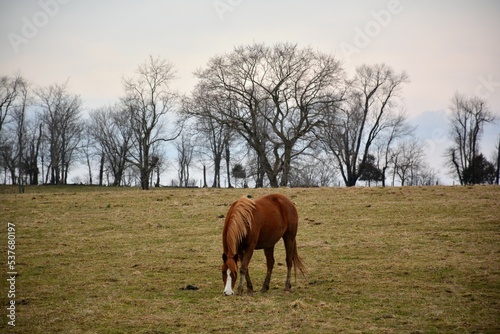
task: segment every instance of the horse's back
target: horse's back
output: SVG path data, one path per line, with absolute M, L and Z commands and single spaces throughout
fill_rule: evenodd
M 282 216 L 290 223 L 296 224 L 298 221 L 298 213 L 296 208 L 292 201 L 287 197 L 281 194 L 270 194 L 260 198 L 255 201 L 257 205 L 261 204 L 261 205 L 273 207 L 275 210 L 279 210 Z
M 267 237 L 278 240 L 286 233 L 293 236 L 297 233 L 298 217 L 297 209 L 291 200 L 285 196 L 280 194 L 270 194 L 255 200 L 256 208 L 254 212 L 255 216 L 255 222 L 260 224 L 260 239 L 261 241 Z

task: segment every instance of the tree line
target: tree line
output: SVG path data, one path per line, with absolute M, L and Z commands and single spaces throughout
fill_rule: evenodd
M 173 184 L 180 186 L 194 185 L 190 172 L 195 162 L 203 166 L 203 186 L 222 187 L 221 179 L 225 179 L 230 187 L 239 180 L 243 187 L 251 183 L 257 187 L 304 186 L 332 186 L 339 174 L 345 186 L 354 186 L 360 181 L 381 184 L 421 185 L 438 183 L 437 174 L 425 164 L 424 144 L 414 137 L 415 128 L 409 124 L 402 103 L 402 89 L 410 81 L 406 72 L 397 72 L 386 64 L 362 65 L 349 75 L 334 56 L 288 43 L 274 45 L 254 44 L 235 47 L 232 52 L 215 56 L 194 73 L 197 81 L 190 95 L 180 95 L 175 92 L 175 66 L 164 59 L 151 57 L 138 67 L 133 76 L 123 78 L 123 95 L 113 104 L 84 113 L 81 97 L 68 92 L 68 82 L 44 87 L 34 87 L 20 75 L 0 76 L 0 162 L 4 183 L 20 184 L 68 184 L 68 171 L 78 163 L 85 163 L 88 171 L 87 183 L 116 185 L 138 184 L 143 189 L 160 185 L 160 175 L 170 162 L 176 164 L 179 178 Z M 453 144 L 447 151 L 448 168 L 462 184 L 498 183 L 499 167 L 498 154 L 495 162 L 488 161 L 478 148 L 484 124 L 496 121 L 485 100 L 475 97 L 468 97 L 457 93 L 451 100 L 450 135 Z M 178 154 L 174 161 L 166 161 L 169 148 Z

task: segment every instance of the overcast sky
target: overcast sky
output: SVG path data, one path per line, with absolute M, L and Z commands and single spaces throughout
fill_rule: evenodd
M 8 75 L 18 71 L 35 85 L 44 86 L 69 80 L 70 93 L 81 95 L 86 110 L 115 103 L 123 91 L 122 76 L 132 76 L 136 68 L 151 55 L 162 57 L 173 63 L 177 71 L 176 90 L 188 94 L 196 82 L 192 72 L 205 65 L 211 56 L 230 52 L 237 46 L 263 42 L 270 45 L 280 42 L 290 42 L 331 54 L 342 61 L 347 72 L 351 74 L 358 65 L 384 62 L 398 71 L 407 71 L 411 81 L 403 89 L 404 107 L 411 121 L 420 127 L 417 133 L 426 143 L 430 163 L 444 175 L 442 152 L 447 131 L 446 116 L 451 97 L 458 91 L 468 96 L 479 95 L 487 100 L 492 111 L 500 116 L 500 0 L 399 0 L 379 1 L 249 0 L 147 1 L 111 0 L 2 0 L 0 4 L 0 75 Z M 490 160 L 500 129 L 500 122 L 487 127 L 482 144 L 483 151 Z

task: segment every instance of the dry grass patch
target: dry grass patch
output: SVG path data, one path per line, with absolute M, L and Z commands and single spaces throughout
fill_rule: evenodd
M 16 282 L 16 328 L 11 328 L 6 322 L 7 284 L 0 284 L 3 309 L 0 325 L 2 331 L 25 333 L 224 333 L 231 332 L 254 333 L 457 333 L 465 332 L 490 333 L 500 332 L 500 188 L 492 186 L 470 187 L 339 188 L 299 189 L 156 189 L 146 192 L 131 188 L 47 187 L 28 188 L 25 194 L 15 194 L 15 188 L 0 188 L 0 208 L 3 233 L 3 254 L 6 259 L 6 224 L 16 223 L 16 268 L 19 273 Z M 256 197 L 275 191 L 284 193 L 296 203 L 300 217 L 298 240 L 299 251 L 310 271 L 306 279 L 298 278 L 291 294 L 283 292 L 286 272 L 282 243 L 276 247 L 276 265 L 269 293 L 238 297 L 223 297 L 220 268 L 222 222 L 230 204 L 246 191 Z M 255 287 L 259 287 L 265 275 L 264 255 L 258 250 L 249 266 Z M 188 284 L 197 286 L 199 290 L 181 290 Z M 5 266 L 1 272 L 3 283 L 7 271 Z

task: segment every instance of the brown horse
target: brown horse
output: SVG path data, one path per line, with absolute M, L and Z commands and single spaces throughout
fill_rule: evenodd
M 223 252 L 222 257 L 223 261 L 222 272 L 225 295 L 234 295 L 233 290 L 237 279 L 238 259 L 241 264 L 239 271 L 240 279 L 238 290 L 240 296 L 243 292 L 243 280 L 245 276 L 248 294 L 253 292 L 253 286 L 249 275 L 248 266 L 255 249 L 264 249 L 267 266 L 267 274 L 262 287 L 262 293 L 268 290 L 274 263 L 274 246 L 283 237 L 286 252 L 287 276 L 285 286 L 286 291 L 291 290 L 291 270 L 293 265 L 296 273 L 298 268 L 303 275 L 305 271 L 305 267 L 297 252 L 296 237 L 298 226 L 298 214 L 295 205 L 285 196 L 278 194 L 271 194 L 255 200 L 243 196 L 230 207 L 225 220 L 223 231 Z

